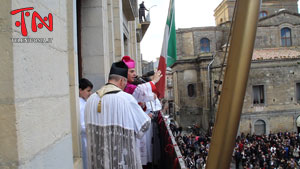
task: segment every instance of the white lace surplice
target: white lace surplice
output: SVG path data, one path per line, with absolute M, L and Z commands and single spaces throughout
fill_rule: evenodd
M 140 169 L 142 168 L 140 156 L 137 143 L 137 139 L 142 137 L 150 125 L 150 119 L 143 111 L 132 96 L 122 91 L 117 93 L 104 95 L 101 100 L 101 113 L 97 112 L 97 107 L 100 100 L 100 97 L 95 93 L 91 95 L 87 102 L 85 112 L 86 126 L 87 130 L 89 162 L 89 169 Z
M 143 102 L 154 101 L 154 95 L 152 91 L 152 86 L 151 88 L 150 82 L 149 82 L 142 84 L 138 85 L 136 89 L 134 90 L 133 94 L 132 94 L 135 99 L 139 102 Z
M 152 124 L 151 124 L 145 135 L 139 140 L 140 144 L 140 150 L 142 165 L 147 165 L 147 163 L 151 163 L 153 159 L 153 141 L 152 143 L 153 137 L 152 139 L 153 135 Z M 152 101 L 146 102 L 146 105 L 147 109 L 145 113 L 148 114 L 155 111 L 159 111 L 163 108 L 162 107 L 158 98 L 154 101 Z

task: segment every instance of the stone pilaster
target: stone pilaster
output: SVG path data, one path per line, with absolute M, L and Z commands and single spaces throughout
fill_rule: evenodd
M 98 0 L 96 1 L 82 1 L 81 8 L 82 6 L 81 13 L 81 50 L 83 73 L 83 77 L 87 78 L 92 82 L 94 86 L 93 90 L 96 91 L 107 82 L 110 64 L 109 56 L 110 52 L 109 39 L 109 30 L 108 32 L 109 27 L 108 22 L 109 22 L 107 14 L 107 0 Z
M 1 130 L 0 139 L 0 168 L 20 168 L 24 169 L 41 168 L 49 169 L 58 168 L 73 168 L 71 127 L 70 110 L 70 104 L 68 66 L 68 41 L 67 33 L 68 29 L 67 18 L 67 1 L 65 0 L 56 3 L 19 1 L 2 1 L 0 16 L 4 17 L 0 19 L 1 25 L 0 44 L 0 48 L 3 58 L 0 63 L 1 67 L 0 73 L 2 77 L 0 84 L 0 111 Z M 27 7 L 31 7 L 43 17 L 52 12 L 54 24 L 52 33 L 44 27 L 36 32 L 31 31 L 31 17 L 25 18 L 27 25 L 28 36 L 26 38 L 52 38 L 52 43 L 12 43 L 11 38 L 24 38 L 21 32 L 21 28 L 15 26 L 16 21 L 20 21 L 21 13 L 14 15 L 10 15 L 10 11 Z M 33 11 L 29 11 L 31 16 Z

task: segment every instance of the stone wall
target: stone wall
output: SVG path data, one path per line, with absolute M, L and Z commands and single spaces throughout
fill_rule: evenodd
M 217 51 L 222 50 L 222 46 L 227 42 L 228 30 L 228 28 L 224 27 L 201 27 L 197 28 L 193 28 L 189 29 L 177 30 L 177 53 L 178 59 L 189 59 L 194 58 L 197 56 L 205 56 L 215 54 Z M 200 51 L 200 40 L 203 38 L 208 38 L 210 41 L 210 52 L 208 53 L 204 53 Z
M 300 23 L 300 22 L 299 18 L 300 14 L 294 13 L 292 13 L 288 11 L 280 11 L 279 14 L 268 16 L 259 20 L 259 25 L 257 26 L 277 26 L 286 23 L 293 23 L 293 25 L 299 25 Z
M 180 59 L 189 58 L 194 57 L 194 44 L 193 33 L 191 32 L 180 32 L 178 30 L 176 35 L 177 41 L 177 58 Z
M 257 30 L 255 42 L 255 48 L 264 48 L 276 46 L 279 47 L 280 45 L 280 31 L 278 27 L 272 26 L 274 27 L 258 27 Z
M 300 18 L 299 20 L 300 15 L 296 15 L 288 13 L 282 12 L 279 15 L 268 18 L 262 19 L 259 22 L 258 28 L 257 31 L 255 44 L 255 48 L 264 48 L 277 47 L 281 47 L 281 29 L 286 27 L 291 29 L 292 37 L 291 35 L 292 42 L 292 46 L 300 46 L 300 39 L 299 35 L 300 27 Z
M 297 13 L 298 12 L 297 5 L 297 0 L 277 0 L 277 2 L 273 0 L 272 1 L 264 0 L 261 9 L 261 11 L 266 11 L 268 14 L 269 15 L 273 14 L 277 12 L 281 9 L 283 8 L 289 11 Z
M 184 127 L 185 127 L 193 123 L 195 123 L 200 124 L 200 120 L 196 117 L 202 114 L 202 110 L 199 105 L 201 101 L 200 102 L 201 97 L 199 97 L 200 93 L 199 80 L 199 75 L 196 70 L 196 68 L 197 64 L 192 65 L 182 64 L 180 66 L 173 70 L 173 71 L 177 72 L 177 77 L 178 81 L 174 81 L 174 83 L 177 82 L 176 86 L 180 86 L 178 88 L 178 99 L 179 100 L 175 99 L 175 104 L 179 106 L 181 108 L 177 111 L 180 113 L 180 124 Z M 191 97 L 188 96 L 188 90 L 187 86 L 190 84 L 195 85 L 195 95 Z
M 172 69 L 173 72 L 177 72 L 173 75 L 174 89 L 175 111 L 178 111 L 179 113 L 176 120 L 180 123 L 181 126 L 186 127 L 192 124 L 196 124 L 204 128 L 208 128 L 208 121 L 210 117 L 208 108 L 209 104 L 207 101 L 208 96 L 207 83 L 207 71 L 200 71 L 200 69 L 205 69 L 208 63 L 203 61 L 203 65 L 200 65 L 198 61 L 195 59 L 186 63 L 176 64 Z M 188 90 L 188 85 L 194 85 L 195 89 L 195 94 L 189 97 Z
M 267 134 L 273 132 L 271 133 L 282 132 L 287 132 L 285 131 L 292 132 L 297 131 L 296 124 L 296 120 L 299 115 L 300 111 L 296 110 L 297 111 L 276 111 L 260 113 L 242 114 L 239 129 L 239 133 L 237 134 L 246 133 L 252 133 L 250 134 L 256 133 L 255 128 L 254 130 L 255 123 L 259 120 L 263 120 L 265 123 L 265 129 Z
M 1 70 L 4 70 L 6 81 L 1 83 L 1 125 L 3 125 L 0 139 L 1 143 L 0 152 L 0 168 L 20 168 L 24 169 L 41 168 L 48 169 L 59 168 L 66 169 L 73 168 L 73 162 L 71 130 L 69 80 L 69 68 L 68 63 L 69 59 L 68 46 L 68 28 L 74 25 L 68 25 L 67 20 L 72 18 L 67 19 L 68 5 L 72 6 L 72 2 L 64 0 L 54 3 L 49 3 L 45 1 L 34 2 L 6 1 L 2 2 L 1 9 L 1 16 L 6 16 L 4 20 L 4 26 L 11 25 L 8 30 L 1 30 L 5 33 L 1 37 L 1 46 L 6 47 L 1 49 L 1 53 L 7 55 L 5 62 L 1 61 Z M 15 26 L 15 22 L 20 20 L 22 14 L 9 15 L 9 11 L 27 7 L 31 6 L 43 17 L 51 13 L 53 14 L 53 32 L 48 31 L 46 28 L 32 32 L 30 28 L 31 17 L 25 19 L 27 24 L 28 37 L 33 38 L 53 38 L 51 43 L 12 43 L 10 38 L 23 38 L 20 28 Z
M 220 25 L 222 23 L 229 21 L 231 21 L 234 9 L 235 4 L 235 0 L 226 0 L 222 1 L 220 5 L 214 10 L 214 14 L 215 20 L 216 25 Z
M 7 1 L 3 1 L 0 7 L 0 38 L 1 42 L 0 49 L 1 55 L 0 68 L 1 66 L 0 74 L 1 78 L 0 83 L 0 126 L 1 130 L 0 135 L 0 168 L 17 168 L 18 161 L 17 138 L 17 132 L 16 119 L 17 121 L 16 112 L 15 100 L 14 85 L 14 74 L 13 51 L 13 46 L 11 43 L 10 39 L 12 36 L 12 31 L 10 26 L 12 22 L 12 18 L 10 14 L 11 2 Z
M 300 79 L 300 65 L 297 64 L 297 60 L 266 61 L 254 62 L 251 67 L 244 101 L 243 112 L 241 119 L 240 126 L 240 132 L 247 132 L 251 131 L 251 134 L 255 132 L 253 128 L 254 125 L 257 120 L 263 120 L 266 124 L 266 132 L 292 131 L 296 131 L 296 126 L 295 122 L 298 114 L 299 115 L 300 110 L 300 106 L 297 102 L 295 98 L 296 94 L 295 85 Z M 253 105 L 253 92 L 252 85 L 264 85 L 265 104 L 259 105 Z
M 267 61 L 253 62 L 251 66 L 244 102 L 243 112 L 247 113 L 252 112 L 263 112 L 277 110 L 275 111 L 284 110 L 289 110 L 300 109 L 299 105 L 296 100 L 296 95 L 295 90 L 296 82 L 300 82 L 300 65 L 296 63 L 300 61 L 300 59 L 288 59 L 290 60 L 272 61 Z M 254 85 L 264 85 L 265 99 L 265 104 L 260 106 L 253 105 L 253 95 L 252 86 Z
M 194 35 L 194 44 L 195 54 L 193 55 L 197 56 L 203 54 L 207 55 L 207 53 L 202 53 L 200 50 L 201 45 L 200 44 L 200 40 L 203 38 L 208 38 L 210 41 L 210 52 L 208 53 L 216 53 L 217 49 L 220 49 L 221 44 L 217 42 L 221 41 L 222 36 L 222 32 L 218 30 L 214 27 L 209 27 L 207 28 L 203 28 L 193 33 Z

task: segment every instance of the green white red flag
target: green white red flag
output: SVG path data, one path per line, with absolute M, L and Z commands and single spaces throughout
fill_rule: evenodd
M 170 0 L 169 8 L 168 13 L 167 20 L 165 28 L 163 43 L 161 54 L 159 61 L 158 70 L 161 70 L 163 76 L 160 80 L 156 85 L 159 94 L 158 97 L 160 98 L 164 98 L 165 90 L 166 71 L 166 67 L 168 67 L 175 63 L 177 57 L 176 53 L 176 38 L 175 19 L 175 0 Z

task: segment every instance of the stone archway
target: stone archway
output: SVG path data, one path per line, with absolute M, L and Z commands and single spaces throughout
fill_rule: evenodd
M 261 135 L 266 134 L 266 125 L 265 121 L 261 120 L 257 120 L 254 125 L 254 130 L 256 135 Z

